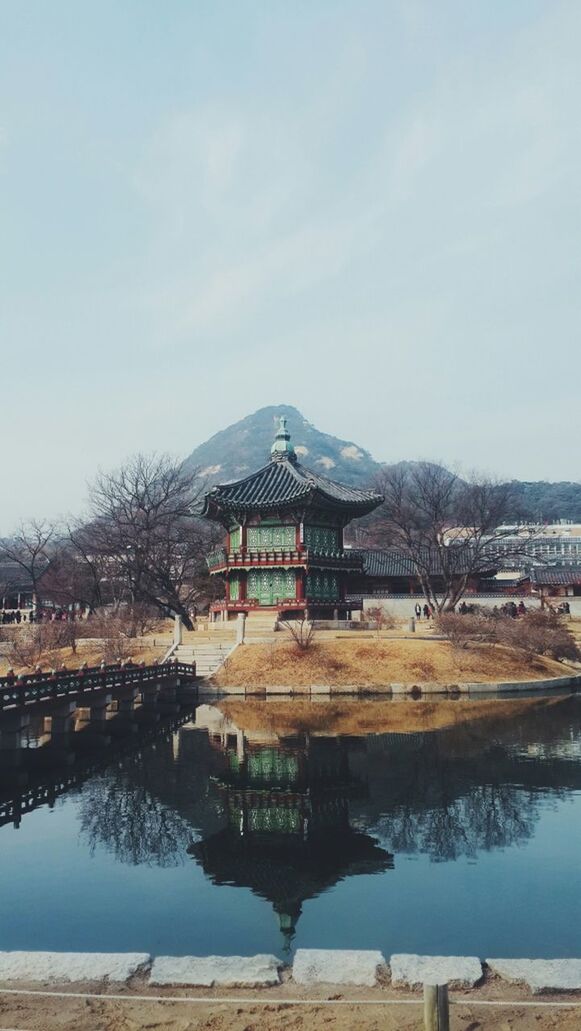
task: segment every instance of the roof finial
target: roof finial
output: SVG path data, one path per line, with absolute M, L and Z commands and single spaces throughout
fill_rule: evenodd
M 279 427 L 273 444 L 271 450 L 271 460 L 275 461 L 282 460 L 289 460 L 296 463 L 296 454 L 290 440 L 290 434 L 287 428 L 287 422 L 286 417 L 282 414 L 279 421 Z

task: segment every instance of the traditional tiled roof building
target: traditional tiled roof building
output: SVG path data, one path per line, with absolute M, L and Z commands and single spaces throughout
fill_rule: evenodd
M 528 579 L 530 583 L 530 588 L 532 593 L 569 597 L 581 596 L 581 566 L 547 566 L 543 567 L 532 567 Z
M 226 599 L 213 605 L 213 611 L 238 612 L 259 608 L 276 610 L 282 617 L 306 614 L 310 617 L 345 616 L 355 605 L 346 600 L 348 578 L 362 570 L 362 557 L 343 548 L 343 530 L 353 519 L 371 512 L 383 501 L 382 496 L 371 490 L 363 490 L 337 483 L 302 466 L 291 444 L 285 418 L 281 417 L 268 464 L 242 480 L 214 487 L 206 494 L 203 515 L 223 524 L 226 534 L 225 546 L 207 558 L 210 571 L 225 576 Z

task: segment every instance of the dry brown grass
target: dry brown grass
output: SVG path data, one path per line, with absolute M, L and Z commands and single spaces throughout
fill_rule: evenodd
M 535 680 L 566 675 L 568 670 L 555 661 L 540 656 L 531 658 L 517 651 L 499 646 L 482 644 L 457 652 L 448 642 L 424 640 L 354 640 L 315 643 L 307 652 L 301 652 L 289 642 L 283 642 L 271 645 L 249 645 L 238 648 L 215 678 L 217 685 L 251 687 L 274 685 L 293 687 L 308 687 L 314 685 L 379 687 L 392 683 L 436 682 L 441 683 Z
M 75 654 L 70 647 L 47 652 L 42 655 L 39 664 L 42 670 L 58 669 L 64 665 L 69 669 L 75 669 L 86 663 L 89 667 L 100 665 L 101 661 L 114 661 L 113 657 L 107 656 L 105 647 L 94 645 L 79 645 Z M 136 663 L 144 662 L 150 664 L 162 658 L 169 646 L 168 644 L 138 646 L 136 642 L 128 641 L 135 646 L 128 649 L 128 654 L 121 657 L 125 660 L 129 658 Z M 31 669 L 19 668 L 16 664 L 12 664 L 6 656 L 0 656 L 0 675 L 5 675 L 11 667 L 17 673 L 30 673 Z

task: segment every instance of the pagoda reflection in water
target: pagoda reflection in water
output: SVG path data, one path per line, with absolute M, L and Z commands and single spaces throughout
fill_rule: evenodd
M 289 949 L 304 902 L 321 894 L 345 878 L 353 875 L 379 873 L 393 867 L 393 855 L 381 848 L 374 838 L 349 826 L 349 801 L 367 797 L 366 781 L 352 772 L 349 758 L 357 744 L 354 739 L 302 736 L 290 738 L 262 735 L 266 740 L 249 740 L 243 732 L 214 709 L 203 705 L 196 713 L 196 726 L 208 728 L 210 742 L 218 754 L 218 769 L 212 779 L 216 791 L 221 794 L 227 821 L 225 828 L 188 848 L 215 884 L 247 887 L 273 905 L 285 943 L 285 949 Z

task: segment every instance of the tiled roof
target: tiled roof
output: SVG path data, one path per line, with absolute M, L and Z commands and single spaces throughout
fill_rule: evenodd
M 564 586 L 573 585 L 581 585 L 581 566 L 564 566 L 560 567 L 554 566 L 549 567 L 532 567 L 530 574 L 531 583 L 535 584 L 544 585 Z
M 11 560 L 5 559 L 0 559 L 0 588 L 4 588 L 12 591 L 19 591 L 30 590 L 32 586 L 32 581 L 30 575 L 17 563 Z
M 416 574 L 413 562 L 407 555 L 395 549 L 387 550 L 369 550 L 361 552 L 363 559 L 363 570 L 365 574 L 371 577 L 397 578 L 402 577 L 415 576 Z M 452 572 L 459 575 L 463 572 L 469 572 L 470 566 L 466 552 L 463 549 Z M 431 575 L 438 575 L 441 570 L 437 555 L 433 555 L 431 563 Z M 491 558 L 489 570 L 480 569 L 476 575 L 482 576 L 491 571 L 495 565 Z
M 363 570 L 365 575 L 373 577 L 399 577 L 414 576 L 415 574 L 412 562 L 408 557 L 396 551 L 367 550 L 363 552 Z
M 253 510 L 266 511 L 300 502 L 311 504 L 317 501 L 348 510 L 360 515 L 370 512 L 382 502 L 382 496 L 371 490 L 363 490 L 335 482 L 302 466 L 298 462 L 290 460 L 273 461 L 244 479 L 228 484 L 215 486 L 205 496 L 203 514 L 211 517 L 221 510 Z

